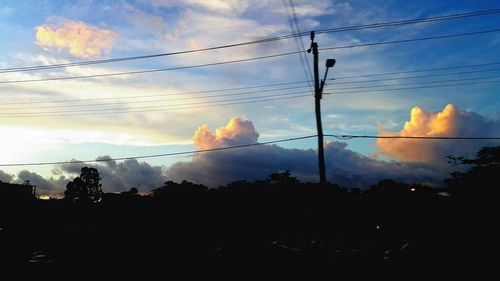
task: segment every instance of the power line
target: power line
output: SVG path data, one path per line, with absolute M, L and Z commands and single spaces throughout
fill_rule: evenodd
M 11 103 L 4 103 L 4 105 L 23 104 L 21 105 L 57 103 L 66 102 L 79 102 L 103 100 L 114 100 L 129 99 L 149 97 L 155 97 L 173 95 L 183 95 L 224 91 L 266 87 L 294 84 L 308 82 L 306 81 L 296 81 L 294 82 L 290 82 L 259 85 L 255 86 L 239 87 L 192 92 L 177 93 L 154 95 L 145 95 L 129 97 L 115 98 L 101 98 L 81 100 L 67 100 L 55 101 L 33 102 Z M 243 95 L 284 90 L 299 88 L 304 88 L 301 86 L 299 87 L 290 87 L 247 92 L 242 92 L 208 96 L 204 97 L 188 97 L 157 100 L 143 101 L 125 102 L 101 104 L 88 104 L 72 105 L 72 107 L 93 106 L 101 106 L 121 104 L 154 102 L 165 101 L 172 101 L 199 98 L 211 98 L 235 95 Z M 423 84 L 449 82 L 472 80 L 487 79 L 498 78 L 498 76 L 491 76 L 489 77 L 483 77 L 456 79 L 431 81 L 426 81 L 393 85 L 383 85 L 356 87 L 349 87 L 330 89 L 336 91 L 344 89 L 344 90 L 365 88 L 382 87 L 401 86 L 415 84 Z M 446 74 L 438 74 L 418 76 L 397 78 L 393 78 L 373 80 L 346 82 L 340 82 L 335 84 L 363 82 L 373 82 L 404 79 L 422 77 L 430 77 L 443 75 L 447 75 L 471 73 L 497 70 L 499 69 L 491 69 L 489 70 L 483 70 L 464 72 L 458 72 Z M 43 108 L 51 108 L 66 107 L 66 105 L 62 106 L 48 106 L 20 107 L 4 107 L 0 109 L 9 110 Z M 375 91 L 384 91 L 428 88 L 430 87 L 412 87 L 410 88 L 389 88 L 377 90 Z M 468 84 L 462 83 L 457 85 L 443 85 L 438 87 L 470 85 Z M 408 71 L 403 71 L 403 73 L 410 72 Z M 340 94 L 344 92 L 336 92 Z M 463 67 L 470 67 L 468 66 L 460 66 Z
M 156 111 L 150 109 L 157 108 L 161 108 L 165 110 L 172 110 L 194 108 L 199 107 L 178 107 L 181 106 L 188 106 L 211 103 L 217 103 L 211 106 L 217 106 L 233 104 L 239 104 L 241 103 L 217 104 L 221 102 L 256 99 L 299 94 L 304 93 L 301 91 L 299 92 L 292 92 L 270 95 L 258 96 L 219 100 L 169 105 L 149 105 L 145 106 L 131 107 L 127 109 L 112 108 L 92 109 L 85 109 L 77 111 L 73 110 L 61 111 L 43 111 L 35 112 L 31 111 L 27 113 L 23 112 L 3 113 L 0 118 L 13 117 L 36 117 L 59 116 L 87 115 L 90 114 L 84 112 L 94 112 L 94 114 L 108 114 L 104 111 L 112 111 L 112 113 L 139 112 L 145 111 L 136 111 L 136 109 L 147 108 L 151 111 Z M 406 83 L 394 85 L 379 85 L 355 87 L 333 88 L 324 89 L 330 91 L 334 91 L 334 94 L 341 94 L 375 92 L 396 91 L 400 90 L 421 89 L 448 87 L 463 86 L 481 84 L 500 83 L 500 80 L 463 83 L 428 86 L 406 87 L 399 87 L 401 86 L 417 84 L 444 83 L 459 81 L 476 80 L 499 78 L 500 76 L 493 76 L 489 77 L 482 77 L 444 80 L 438 81 L 427 81 L 410 83 Z M 140 101 L 99 104 L 87 104 L 73 105 L 72 108 L 76 107 L 99 106 L 111 106 L 121 104 L 152 103 L 151 102 L 175 101 L 193 99 L 215 98 L 236 95 L 243 95 L 302 88 L 308 87 L 306 86 L 300 86 L 296 87 L 291 87 L 258 91 L 244 92 L 214 95 L 202 97 L 188 97 L 159 100 Z M 0 108 L 0 110 L 11 110 L 43 108 L 54 108 L 67 107 L 65 104 L 58 106 L 42 106 L 34 107 Z M 340 90 L 350 90 L 368 88 L 375 88 L 378 87 L 387 87 L 383 89 L 367 90 L 362 92 L 356 91 L 337 91 Z M 388 87 L 398 87 L 396 88 L 386 88 Z
M 206 51 L 215 50 L 234 47 L 252 44 L 262 43 L 292 38 L 296 36 L 303 36 L 301 35 L 296 35 L 292 34 L 292 35 L 279 36 L 275 37 L 240 43 L 231 44 L 213 47 L 196 49 L 165 53 L 161 53 L 157 54 L 136 56 L 108 59 L 85 61 L 46 65 L 30 66 L 10 68 L 4 68 L 0 69 L 0 73 L 20 72 L 42 70 L 80 66 L 93 65 L 98 64 L 119 62 L 144 59 L 161 57 L 192 53 Z
M 407 85 L 424 84 L 445 83 L 451 82 L 470 81 L 489 79 L 500 78 L 500 75 L 496 76 L 478 77 L 471 78 L 451 79 L 446 80 L 426 81 L 411 82 L 405 83 L 396 84 L 384 85 L 370 85 L 366 86 L 348 87 L 333 88 L 333 89 L 338 90 L 358 89 L 371 88 L 387 87 L 396 86 L 403 86 Z
M 316 137 L 316 135 L 308 135 L 310 136 L 305 136 L 282 139 L 264 142 L 258 142 L 249 144 L 241 145 L 230 146 L 218 148 L 207 149 L 186 151 L 169 153 L 157 154 L 123 157 L 88 160 L 72 161 L 46 162 L 20 163 L 14 163 L 0 164 L 0 167 L 28 166 L 56 165 L 71 164 L 81 164 L 113 161 L 130 160 L 137 159 L 154 158 L 170 156 L 176 156 L 181 155 L 202 153 L 235 149 L 264 145 L 293 141 L 312 138 Z
M 388 27 L 400 26 L 404 25 L 422 23 L 446 20 L 457 19 L 476 16 L 480 16 L 498 13 L 500 12 L 500 9 L 492 9 L 490 10 L 486 10 L 460 14 L 446 15 L 433 17 L 394 21 L 381 23 L 377 23 L 362 25 L 348 27 L 344 27 L 325 29 L 321 29 L 314 32 L 318 34 L 323 33 L 341 32 L 348 31 L 357 31 L 366 29 Z
M 297 51 L 293 52 L 290 52 L 264 56 L 235 60 L 226 61 L 213 63 L 174 67 L 169 68 L 153 69 L 136 71 L 120 72 L 100 74 L 89 75 L 75 76 L 70 76 L 49 78 L 33 79 L 22 80 L 0 81 L 0 84 L 28 83 L 35 82 L 53 81 L 62 80 L 84 79 L 89 78 L 98 78 L 115 76 L 130 75 L 160 72 L 178 70 L 197 68 L 238 63 L 251 61 L 278 57 L 285 56 L 298 53 Z
M 249 95 L 261 93 L 280 91 L 304 88 L 308 88 L 308 86 L 295 86 L 293 87 L 289 87 L 273 89 L 260 90 L 256 91 L 242 92 L 231 93 L 211 95 L 207 96 L 192 96 L 176 98 L 158 99 L 151 100 L 131 101 L 126 101 L 106 103 L 92 103 L 71 105 L 70 104 L 71 108 L 80 107 L 86 107 L 93 106 L 91 107 L 110 106 L 124 104 L 152 103 L 164 102 L 169 101 L 177 101 L 197 99 L 204 99 L 224 97 L 231 96 Z M 45 109 L 50 108 L 68 108 L 68 105 L 52 105 L 21 107 L 3 107 L 2 108 L 0 104 L 0 110 L 28 110 L 41 108 Z M 169 96 L 169 94 L 163 94 L 161 95 L 155 95 L 155 97 Z
M 294 81 L 292 82 L 288 82 L 269 84 L 264 84 L 251 86 L 237 87 L 216 89 L 199 91 L 183 92 L 179 92 L 164 94 L 139 95 L 135 96 L 121 97 L 94 98 L 86 99 L 62 100 L 36 101 L 37 102 L 11 102 L 3 103 L 0 106 L 5 105 L 15 105 L 38 104 L 66 103 L 71 103 L 91 101 L 117 100 L 129 99 L 144 98 L 163 96 L 167 96 L 174 95 L 172 96 L 183 95 L 189 95 L 207 93 L 222 92 L 240 90 L 260 88 L 286 85 L 304 83 L 308 81 Z
M 291 96 L 275 98 L 270 98 L 248 101 L 242 102 L 238 102 L 224 103 L 208 105 L 183 107 L 173 108 L 160 109 L 138 110 L 118 110 L 111 112 L 80 113 L 60 114 L 50 114 L 28 115 L 0 115 L 0 118 L 30 118 L 51 117 L 74 116 L 102 115 L 115 114 L 135 113 L 148 112 L 159 112 L 176 110 L 191 109 L 197 109 L 202 108 L 223 106 L 230 105 L 237 105 L 253 103 L 262 102 L 281 100 L 299 98 L 306 97 L 310 97 L 310 94 L 306 94 L 302 95 Z
M 377 139 L 412 139 L 433 140 L 500 140 L 500 137 L 464 137 L 442 136 L 391 136 L 369 135 L 342 135 L 328 134 L 324 134 L 324 136 L 333 137 L 339 139 L 347 140 L 352 139 L 358 138 Z
M 352 48 L 361 47 L 375 46 L 380 45 L 395 44 L 411 42 L 419 41 L 432 40 L 449 38 L 465 36 L 477 35 L 491 33 L 496 32 L 500 32 L 500 29 L 493 29 L 489 30 L 479 31 L 465 33 L 445 35 L 436 36 L 420 38 L 407 39 L 390 41 L 381 42 L 367 43 L 344 46 L 330 47 L 319 49 L 322 50 L 335 50 Z
M 123 72 L 76 76 L 70 76 L 49 78 L 33 79 L 20 80 L 0 81 L 0 84 L 6 84 L 25 83 L 49 81 L 66 80 L 93 78 L 100 78 L 105 77 L 126 75 L 141 74 L 167 71 L 188 69 L 222 65 L 252 61 L 263 59 L 266 59 L 296 54 L 303 51 L 294 51 L 292 52 L 280 53 L 271 55 L 235 60 L 204 64 L 157 69 Z M 490 30 L 456 34 L 446 35 L 430 37 L 401 40 L 381 42 L 360 44 L 350 45 L 346 46 L 328 47 L 319 50 L 330 50 L 352 48 L 368 46 L 391 44 L 426 40 L 430 40 L 455 37 L 475 35 L 496 32 L 500 32 L 500 29 L 494 29 Z
M 182 106 L 187 106 L 203 104 L 212 103 L 217 103 L 229 101 L 251 100 L 254 99 L 275 97 L 282 96 L 300 94 L 304 94 L 304 91 L 298 91 L 300 92 L 283 93 L 271 95 L 258 96 L 252 97 L 241 97 L 230 99 L 196 102 L 180 104 L 168 105 L 149 105 L 143 106 L 129 107 L 128 109 L 132 110 L 139 109 L 154 109 L 156 108 L 167 109 L 171 107 Z M 76 112 L 80 113 L 87 112 L 102 112 L 109 111 L 124 110 L 119 108 L 102 108 L 98 109 L 81 109 L 77 111 L 73 110 L 53 111 L 41 111 L 35 112 L 31 111 L 27 113 L 23 112 L 13 113 L 4 113 L 2 114 L 13 116 L 28 116 L 42 114 L 60 114 Z
M 461 83 L 445 85 L 425 86 L 408 87 L 392 88 L 373 90 L 365 90 L 361 92 L 357 91 L 353 91 L 335 92 L 332 94 L 351 94 L 349 93 L 357 94 L 369 92 L 378 92 L 393 91 L 406 90 L 421 89 L 440 88 L 447 87 L 464 86 L 482 84 L 500 83 L 500 80 L 496 80 L 494 81 L 483 81 L 479 82 Z M 325 90 L 330 90 L 335 91 L 335 89 L 330 88 Z
M 435 71 L 454 69 L 467 68 L 479 67 L 493 65 L 499 65 L 500 61 L 495 61 L 497 62 L 493 62 L 477 64 L 467 65 L 453 66 L 434 68 L 430 68 L 411 70 L 406 71 L 388 72 L 382 73 L 368 74 L 352 76 L 344 76 L 332 78 L 330 78 L 331 80 L 342 79 L 347 79 L 360 78 L 378 76 L 392 75 L 403 74 L 420 72 Z
M 293 0 L 288 0 L 290 1 L 283 0 L 288 21 L 292 31 L 292 33 L 297 34 L 301 34 L 300 30 L 294 7 Z M 311 82 L 313 79 L 313 77 L 309 62 L 306 53 L 301 52 L 297 55 L 299 55 L 299 59 L 303 69 L 306 80 L 308 80 L 308 84 L 310 88 L 312 96 L 314 94 L 314 88 Z M 298 51 L 304 51 L 306 49 L 302 40 L 302 37 L 293 37 Z M 291 16 L 289 9 L 291 10 Z
M 66 63 L 43 65 L 6 68 L 1 68 L 0 73 L 18 72 L 27 71 L 43 70 L 79 66 L 119 62 L 169 56 L 199 52 L 216 50 L 254 44 L 270 42 L 305 36 L 309 34 L 309 32 L 297 32 L 299 33 L 266 38 L 250 41 L 211 47 L 165 53 L 161 53 L 148 55 L 134 56 L 107 59 L 83 61 Z M 342 27 L 318 30 L 316 33 L 330 33 L 350 31 L 378 28 L 399 26 L 404 25 L 449 20 L 495 14 L 500 13 L 500 9 L 489 9 L 465 13 L 445 15 L 441 16 L 394 21 L 353 26 Z
M 437 77 L 442 76 L 459 75 L 466 74 L 481 73 L 485 72 L 500 71 L 500 67 L 495 69 L 490 69 L 471 71 L 460 72 L 444 73 L 440 73 L 428 75 L 410 76 L 394 78 L 373 79 L 371 80 L 351 81 L 335 82 L 335 85 L 342 84 L 355 84 L 359 83 L 378 82 L 386 81 L 401 80 L 414 79 L 418 78 L 422 78 Z M 332 78 L 328 80 L 334 80 L 337 78 Z
M 126 101 L 110 103 L 95 103 L 71 105 L 71 108 L 80 107 L 87 107 L 114 106 L 122 104 L 156 103 L 170 101 L 179 101 L 197 99 L 205 99 L 241 95 L 248 95 L 269 92 L 288 90 L 295 89 L 306 88 L 309 86 L 296 86 L 294 87 L 290 87 L 255 91 L 221 94 L 206 96 L 197 96 L 151 100 L 135 101 Z M 500 78 L 500 76 L 491 76 L 487 77 L 477 77 L 473 78 L 451 79 L 447 80 L 427 81 L 413 82 L 388 85 L 376 85 L 352 87 L 346 87 L 340 88 L 336 87 L 327 89 L 336 91 L 341 90 L 348 90 L 370 88 L 374 88 L 411 85 L 420 84 L 426 84 L 443 83 L 463 81 L 471 81 L 489 79 Z M 69 105 L 55 105 L 53 106 L 41 106 L 19 107 L 0 107 L 0 110 L 29 110 L 43 108 L 43 109 L 54 108 L 67 108 Z M 294 93 L 289 93 L 264 96 L 269 97 L 291 94 L 296 94 Z M 380 91 L 392 90 L 392 88 L 387 88 L 385 89 L 381 89 Z M 241 98 L 242 99 L 259 98 L 263 96 L 257 96 L 259 97 Z M 42 111 L 36 113 L 52 113 L 50 112 Z M 450 85 L 439 85 L 442 86 L 455 86 L 455 84 Z M 206 101 L 209 102 L 219 102 L 217 101 Z M 163 107 L 161 106 L 151 106 L 154 107 Z M 102 109 L 105 110 L 114 110 L 112 109 Z M 99 109 L 95 109 L 94 111 L 99 111 Z M 11 113 L 2 113 L 6 115 Z M 460 86 L 465 84 L 459 84 Z M 178 104 L 174 105 L 178 107 Z M 140 108 L 146 108 L 147 106 Z M 74 112 L 72 109 L 70 112 Z M 63 113 L 68 111 L 62 111 Z
M 196 94 L 220 92 L 242 90 L 249 89 L 271 87 L 305 83 L 309 81 L 303 80 L 305 81 L 295 81 L 280 83 L 265 84 L 249 86 L 226 88 L 198 91 L 184 92 L 179 92 L 164 94 L 156 94 L 121 97 L 93 98 L 87 99 L 61 100 L 36 101 L 24 102 L 7 102 L 0 105 L 0 109 L 13 109 L 11 108 L 1 108 L 2 106 L 9 105 L 21 105 L 42 104 L 65 103 L 75 103 L 93 101 L 120 100 L 125 100 L 143 98 L 154 98 L 164 96 L 191 95 Z M 337 81 L 334 85 L 345 84 L 351 84 L 399 80 L 403 80 L 417 78 L 425 78 L 432 77 L 456 75 L 478 73 L 496 71 L 500 70 L 500 68 L 490 69 L 459 72 L 445 73 L 440 73 L 428 75 L 411 76 L 395 78 L 388 78 L 367 80 L 355 81 Z M 431 71 L 446 70 L 461 68 L 467 68 L 483 66 L 496 65 L 500 64 L 500 62 L 493 62 L 489 63 L 455 66 L 413 70 L 372 74 L 353 76 L 347 76 L 332 78 L 329 80 L 369 77 L 376 76 L 393 75 L 410 73 Z M 239 93 L 243 95 L 247 93 Z
M 155 98 L 161 96 L 166 96 L 189 95 L 207 93 L 221 92 L 241 90 L 260 88 L 306 83 L 309 81 L 305 80 L 303 81 L 296 81 L 248 86 L 205 90 L 201 91 L 179 92 L 163 94 L 155 94 L 120 97 L 94 98 L 86 99 L 60 100 L 54 100 L 22 102 L 11 102 L 1 103 L 0 107 L 7 105 L 21 105 L 42 104 L 65 103 L 75 103 L 93 101 L 120 100 L 125 100 L 143 98 Z M 354 76 L 346 76 L 331 78 L 328 80 L 346 79 L 379 76 L 405 74 L 409 73 L 433 71 L 448 70 L 452 69 L 469 68 L 496 65 L 500 64 L 500 62 L 491 62 L 489 63 L 443 67 L 412 70 L 371 74 Z M 500 70 L 499 67 L 495 69 L 489 69 L 459 72 L 445 73 L 439 73 L 428 75 L 410 76 L 395 78 L 388 78 L 367 80 L 355 81 L 336 81 L 334 85 L 343 84 L 350 84 L 399 80 L 403 80 L 417 78 L 423 78 L 467 74 L 487 72 Z

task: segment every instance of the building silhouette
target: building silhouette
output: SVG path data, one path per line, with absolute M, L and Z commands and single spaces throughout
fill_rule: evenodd
M 36 198 L 36 186 L 32 185 L 30 181 L 26 181 L 22 184 L 9 183 L 0 181 L 0 200 L 28 200 Z

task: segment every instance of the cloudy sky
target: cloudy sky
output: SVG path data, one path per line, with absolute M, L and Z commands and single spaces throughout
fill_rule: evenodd
M 307 49 L 311 43 L 308 36 L 199 52 L 117 62 L 25 71 L 19 68 L 167 53 L 226 45 L 296 33 L 293 14 L 300 31 L 305 32 L 404 20 L 453 15 L 500 8 L 497 1 L 458 0 L 454 1 L 292 1 L 236 0 L 38 1 L 3 1 L 0 6 L 0 180 L 14 182 L 28 180 L 37 185 L 41 194 L 57 195 L 63 191 L 68 180 L 79 174 L 82 164 L 16 166 L 11 164 L 104 159 L 207 149 L 315 135 L 314 100 L 308 82 L 310 78 L 298 54 L 191 68 L 184 67 L 257 58 Z M 315 37 L 320 49 L 320 76 L 324 74 L 324 60 L 335 57 L 337 63 L 330 71 L 322 105 L 324 134 L 431 136 L 500 136 L 500 57 L 500 12 L 484 15 L 380 28 L 320 33 Z M 289 170 L 304 180 L 317 181 L 316 139 L 301 140 L 214 153 L 91 163 L 100 170 L 104 191 L 120 191 L 135 186 L 145 193 L 166 180 L 189 180 L 214 186 L 236 180 L 260 180 L 273 172 Z M 365 187 L 381 179 L 392 178 L 403 181 L 439 184 L 449 171 L 445 155 L 472 156 L 482 146 L 500 144 L 492 141 L 453 141 L 394 139 L 357 139 L 341 140 L 328 137 L 325 144 L 328 180 L 347 186 Z M 444 36 L 459 35 L 447 38 L 358 47 L 362 44 Z M 104 74 L 143 71 L 172 68 L 172 70 L 100 77 L 81 77 Z M 312 54 L 301 58 L 312 66 Z M 350 48 L 328 49 L 343 46 L 355 46 Z

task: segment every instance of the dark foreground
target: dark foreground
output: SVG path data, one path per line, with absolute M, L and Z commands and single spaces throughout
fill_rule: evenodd
M 494 210 L 498 200 L 495 196 L 461 195 L 454 196 L 421 186 L 409 186 L 386 182 L 367 192 L 347 192 L 334 186 L 322 187 L 311 184 L 290 185 L 274 188 L 245 185 L 214 191 L 198 190 L 166 189 L 154 196 L 142 196 L 131 194 L 107 194 L 99 204 L 72 204 L 63 200 L 37 200 L 16 202 L 3 199 L 0 218 L 0 257 L 2 265 L 29 263 L 52 263 L 71 266 L 114 265 L 125 268 L 149 266 L 167 271 L 178 266 L 224 268 L 235 266 L 262 267 L 311 267 L 332 272 L 342 269 L 364 268 L 368 266 L 399 268 L 421 271 L 431 267 L 444 271 L 456 271 L 473 265 L 487 267 L 492 260 L 489 255 L 495 255 L 497 214 Z

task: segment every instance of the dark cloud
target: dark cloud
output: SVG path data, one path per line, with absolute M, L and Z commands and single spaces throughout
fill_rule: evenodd
M 178 162 L 169 167 L 166 172 L 168 178 L 178 181 L 187 180 L 208 185 L 212 187 L 238 180 L 256 180 L 265 179 L 269 174 L 280 171 L 289 170 L 304 181 L 318 181 L 317 154 L 315 150 L 287 149 L 274 145 L 263 145 L 259 146 L 218 152 L 198 154 L 189 162 Z M 325 146 L 325 155 L 328 180 L 347 187 L 366 187 L 379 181 L 388 178 L 406 182 L 423 182 L 431 184 L 439 184 L 446 175 L 446 170 L 427 164 L 403 162 L 394 162 L 381 161 L 367 157 L 348 149 L 346 143 L 338 142 L 327 142 Z M 251 121 L 233 117 L 226 127 L 217 129 L 213 134 L 205 125 L 198 128 L 195 132 L 194 139 L 198 148 L 208 149 L 221 147 L 222 139 L 224 144 L 232 143 L 241 144 L 243 139 L 254 143 L 259 135 L 255 130 Z M 235 140 L 231 142 L 231 136 L 235 136 Z
M 88 165 L 82 162 L 80 163 L 68 163 L 59 165 L 54 168 L 52 172 L 56 175 L 59 175 L 65 172 L 69 174 L 75 174 L 76 176 L 79 175 L 82 167 L 86 166 Z M 79 161 L 75 159 L 72 159 L 67 162 L 79 162 Z
M 23 183 L 26 181 L 28 181 L 37 188 L 37 194 L 42 195 L 61 196 L 63 193 L 66 185 L 69 180 L 62 175 L 57 178 L 51 177 L 47 179 L 38 174 L 34 172 L 31 172 L 27 170 L 23 170 L 18 173 L 16 181 L 18 183 Z
M 112 157 L 105 155 L 107 156 L 100 156 L 95 160 L 108 160 L 110 161 L 100 162 L 96 164 L 76 163 L 59 165 L 56 169 L 57 172 L 62 172 L 76 176 L 80 175 L 81 168 L 85 166 L 96 168 L 99 172 L 103 189 L 106 192 L 118 192 L 126 190 L 133 186 L 144 192 L 148 192 L 152 189 L 162 185 L 167 180 L 165 176 L 162 167 L 156 166 L 152 166 L 145 162 L 139 162 L 133 158 L 122 162 L 117 162 L 113 160 L 109 160 Z
M 316 150 L 288 149 L 273 145 L 264 145 L 262 146 L 220 152 L 200 154 L 191 161 L 176 163 L 167 169 L 167 178 L 179 181 L 184 179 L 198 183 L 203 183 L 213 187 L 238 180 L 259 180 L 264 179 L 271 173 L 288 170 L 304 181 L 318 181 L 317 155 Z M 347 149 L 347 144 L 338 142 L 330 142 L 325 145 L 325 154 L 327 177 L 329 181 L 348 187 L 365 188 L 381 180 L 389 178 L 405 182 L 422 182 L 436 185 L 440 183 L 446 175 L 446 171 L 437 168 L 428 164 L 399 162 L 389 162 L 376 160 Z
M 149 192 L 154 188 L 161 186 L 167 180 L 164 174 L 163 168 L 158 166 L 152 166 L 147 163 L 138 161 L 133 159 L 117 162 L 113 160 L 108 161 L 104 161 L 112 158 L 107 156 L 100 156 L 95 160 L 102 161 L 96 164 L 84 163 L 71 163 L 59 165 L 54 168 L 51 172 L 57 177 L 44 177 L 34 172 L 23 170 L 15 177 L 0 170 L 0 180 L 6 182 L 23 183 L 28 180 L 31 184 L 37 186 L 37 195 L 62 196 L 69 181 L 80 175 L 82 167 L 95 167 L 99 172 L 103 189 L 106 192 L 119 192 L 127 190 L 131 187 L 135 187 L 144 192 Z M 72 159 L 71 162 L 78 162 L 78 160 Z
M 393 161 L 381 161 L 373 158 L 367 157 L 348 149 L 346 143 L 338 142 L 328 142 L 325 147 L 325 155 L 327 178 L 331 181 L 345 186 L 363 188 L 373 184 L 384 179 L 393 179 L 398 181 L 412 183 L 416 182 L 425 183 L 432 185 L 439 185 L 448 173 L 446 168 L 439 166 L 422 163 L 403 162 Z
M 41 176 L 34 172 L 31 172 L 27 170 L 23 170 L 18 173 L 17 177 L 17 181 L 20 182 L 30 181 L 31 184 L 35 185 L 40 188 L 49 190 L 53 188 L 53 184 Z
M 13 175 L 6 173 L 2 170 L 0 170 L 0 181 L 5 182 L 11 182 L 13 179 L 14 178 Z

